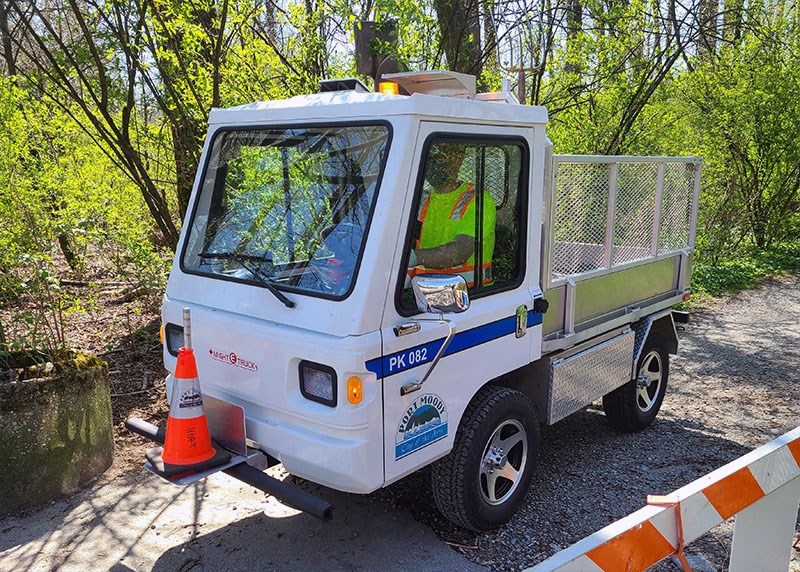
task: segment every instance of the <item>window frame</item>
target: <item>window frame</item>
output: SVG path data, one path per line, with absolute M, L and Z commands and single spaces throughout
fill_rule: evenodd
M 380 163 L 380 170 L 376 183 L 375 192 L 363 234 L 362 244 L 353 271 L 353 278 L 347 290 L 342 295 L 334 295 L 276 283 L 272 283 L 279 291 L 339 302 L 347 299 L 355 289 L 359 279 L 362 260 L 366 249 L 373 218 L 379 198 L 393 138 L 393 124 L 387 120 L 370 120 L 368 121 L 328 121 L 324 122 L 264 124 L 260 123 L 232 126 L 222 126 L 213 133 L 207 147 L 207 154 L 202 157 L 204 161 L 198 187 L 191 208 L 191 216 L 184 220 L 187 228 L 184 236 L 179 258 L 179 266 L 181 273 L 268 289 L 262 281 L 215 274 L 187 268 L 184 263 L 192 225 L 201 201 L 203 184 L 207 177 L 210 164 L 210 156 L 218 137 L 233 132 L 284 129 L 307 129 L 333 127 L 381 126 L 387 128 L 386 148 Z
M 416 309 L 410 310 L 403 307 L 401 298 L 405 281 L 410 250 L 410 240 L 416 224 L 424 183 L 425 169 L 431 146 L 441 142 L 456 144 L 473 144 L 482 146 L 499 145 L 517 145 L 521 151 L 520 178 L 518 185 L 519 233 L 519 250 L 516 255 L 519 273 L 516 279 L 501 286 L 475 286 L 469 293 L 470 301 L 496 294 L 517 289 L 524 281 L 527 271 L 527 248 L 530 151 L 528 140 L 520 135 L 484 135 L 472 133 L 458 133 L 439 131 L 428 134 L 423 144 L 410 212 L 405 234 L 398 278 L 395 287 L 394 302 L 398 314 L 406 318 L 423 314 Z M 481 220 L 482 216 L 476 216 L 476 220 Z M 485 183 L 485 172 L 482 176 Z M 482 249 L 482 241 L 478 248 Z M 507 197 L 503 204 L 508 202 Z
M 511 164 L 511 158 L 507 150 L 503 148 L 503 158 L 505 173 L 503 184 L 504 193 L 503 194 L 503 199 L 501 203 L 496 205 L 496 209 L 500 210 L 507 204 L 509 196 L 509 172 Z

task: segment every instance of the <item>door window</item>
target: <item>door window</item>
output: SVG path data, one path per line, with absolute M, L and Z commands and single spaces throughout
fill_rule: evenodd
M 526 176 L 523 168 L 527 161 L 527 149 L 522 141 L 435 137 L 427 144 L 423 159 L 423 167 L 414 202 L 411 228 L 405 251 L 399 309 L 405 314 L 416 314 L 416 306 L 410 286 L 412 277 L 421 274 L 461 274 L 469 284 L 471 298 L 518 285 L 522 279 L 524 268 L 524 205 Z

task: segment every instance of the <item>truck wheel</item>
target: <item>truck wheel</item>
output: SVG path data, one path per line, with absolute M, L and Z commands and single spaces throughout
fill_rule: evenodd
M 666 345 L 661 337 L 655 334 L 648 337 L 642 350 L 637 369 L 637 377 L 602 398 L 606 416 L 611 424 L 618 429 L 631 432 L 643 430 L 653 422 L 662 404 L 666 391 L 669 372 L 669 356 Z
M 486 386 L 478 392 L 466 409 L 455 438 L 453 451 L 432 465 L 432 482 L 433 496 L 440 512 L 454 524 L 476 531 L 484 531 L 496 528 L 509 520 L 525 497 L 535 465 L 539 440 L 538 427 L 532 403 L 525 395 L 518 391 L 498 386 Z

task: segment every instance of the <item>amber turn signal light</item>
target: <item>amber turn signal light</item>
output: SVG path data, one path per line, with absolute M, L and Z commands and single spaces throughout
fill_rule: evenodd
M 362 401 L 363 397 L 363 391 L 362 382 L 359 377 L 354 376 L 347 379 L 347 389 L 348 401 L 352 404 L 358 404 Z

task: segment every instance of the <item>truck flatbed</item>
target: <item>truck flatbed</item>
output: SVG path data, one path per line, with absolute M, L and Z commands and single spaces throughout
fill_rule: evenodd
M 693 157 L 639 157 L 554 155 L 552 159 L 552 176 L 545 190 L 544 256 L 542 262 L 543 289 L 550 306 L 543 323 L 543 354 L 559 351 L 680 302 L 688 292 L 700 182 L 700 159 Z

